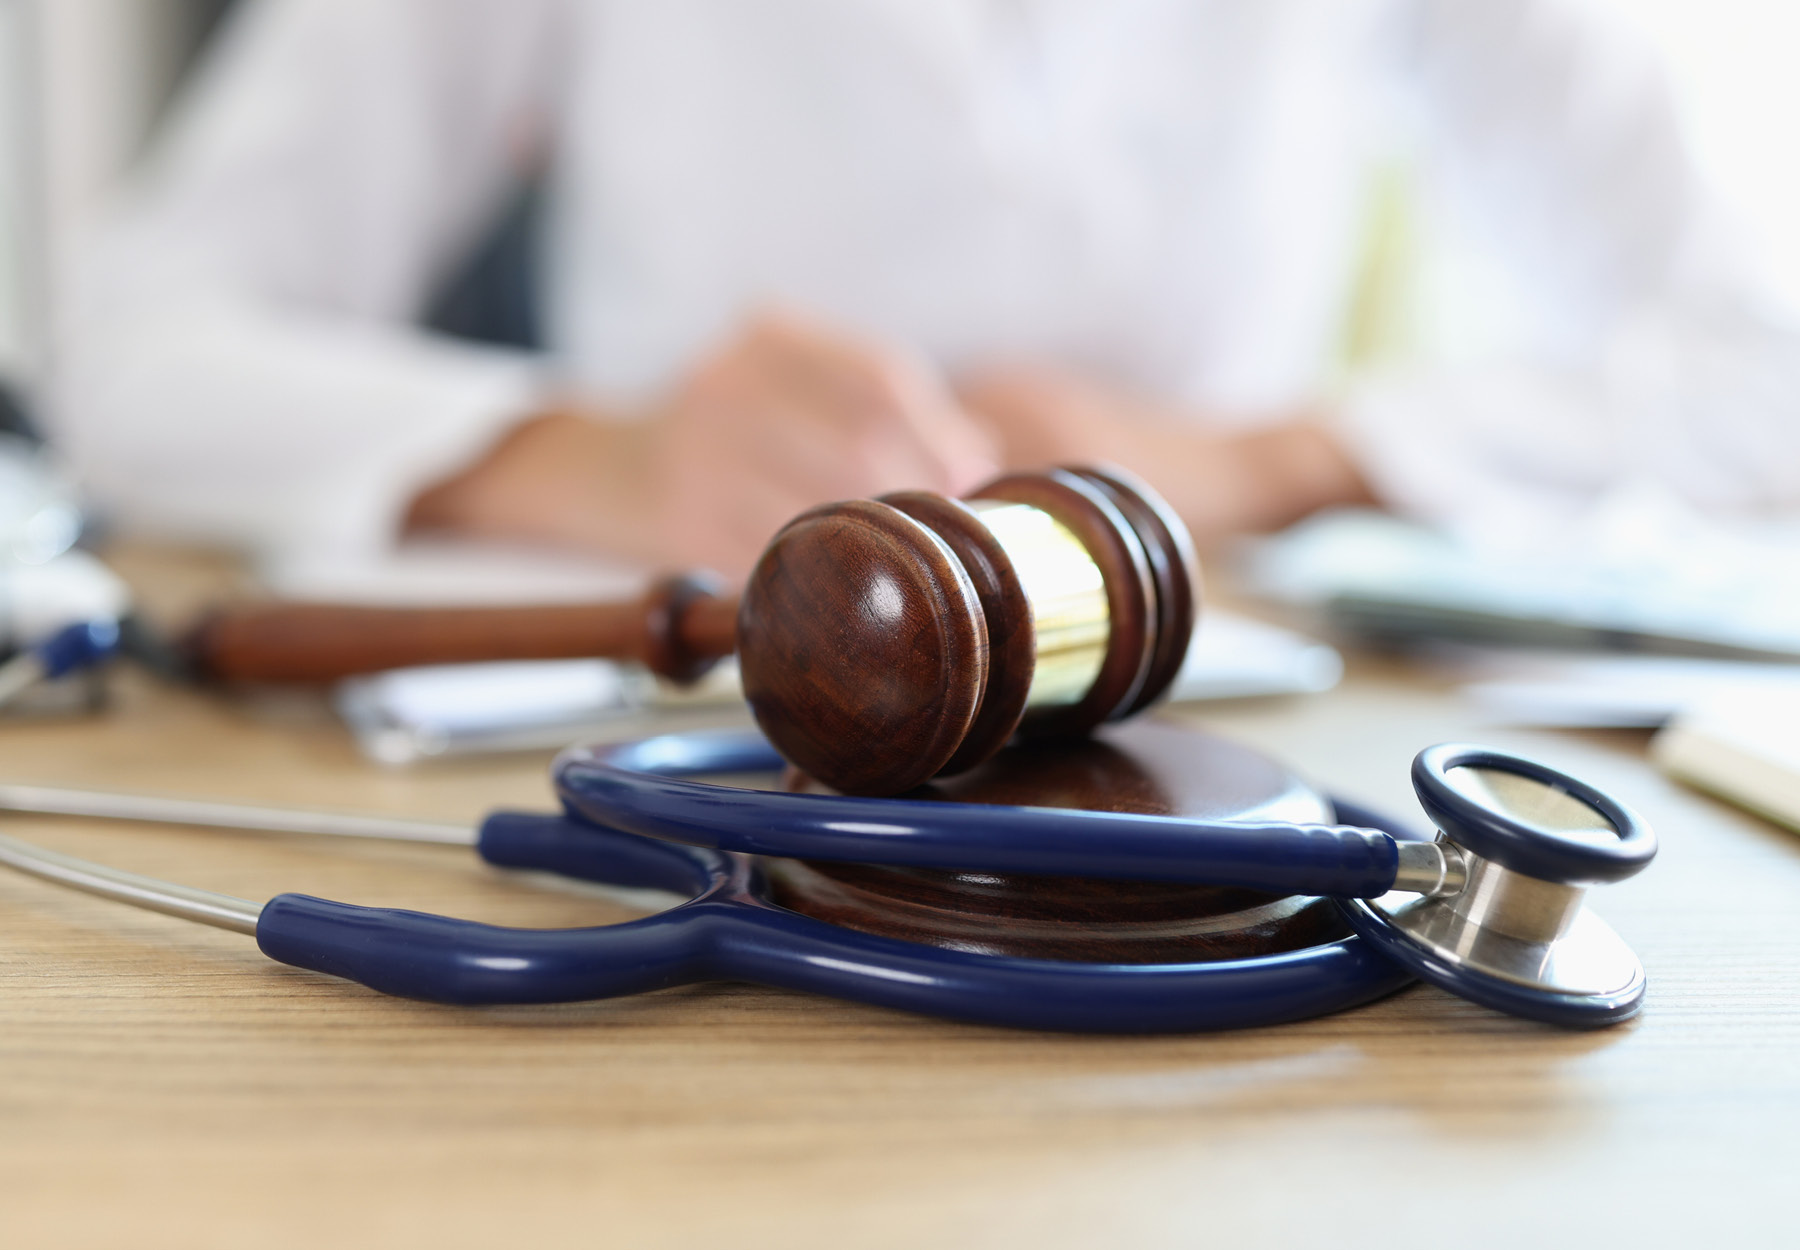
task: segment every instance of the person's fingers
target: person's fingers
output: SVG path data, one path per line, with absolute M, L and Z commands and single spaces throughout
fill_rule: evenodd
M 956 391 L 963 404 L 990 428 L 999 441 L 1009 467 L 1037 468 L 1056 463 L 1119 459 L 1129 439 L 1131 429 L 1141 423 L 1123 400 L 1102 394 L 1077 379 L 1050 370 L 1013 368 L 993 371 L 961 380 Z
M 700 564 L 733 578 L 745 575 L 768 542 L 783 525 L 815 502 L 804 493 L 770 475 L 743 471 L 742 464 L 714 461 L 690 465 L 694 469 L 673 492 L 676 518 L 671 537 L 683 562 Z
M 764 396 L 752 406 L 728 415 L 736 417 L 711 430 L 710 456 L 723 482 L 735 475 L 768 481 L 804 505 L 850 497 L 868 492 L 878 479 L 871 459 L 848 432 L 821 416 L 816 408 L 778 396 Z
M 828 419 L 863 436 L 861 458 L 878 457 L 870 467 L 880 479 L 898 478 L 903 485 L 955 492 L 967 488 L 996 467 L 996 450 L 986 432 L 961 410 L 941 378 L 925 361 L 890 347 L 797 319 L 786 313 L 760 319 L 751 332 L 772 373 L 798 394 L 806 395 Z
M 687 392 L 669 415 L 693 468 L 704 462 L 721 475 L 717 485 L 727 490 L 733 475 L 770 478 L 811 502 L 865 493 L 881 479 L 875 451 L 865 445 L 862 423 L 846 422 L 814 393 L 794 387 L 781 371 L 771 371 L 749 357 L 712 371 Z
M 752 371 L 721 371 L 664 413 L 664 449 L 661 478 L 680 533 L 679 542 L 688 559 L 702 558 L 724 573 L 745 571 L 770 537 L 791 518 L 816 503 L 873 493 L 880 483 L 854 456 L 851 435 L 790 394 L 767 385 Z
M 870 349 L 840 332 L 796 320 L 790 315 L 770 315 L 755 323 L 746 342 L 748 361 L 761 372 L 771 387 L 807 404 L 814 415 L 849 430 L 874 429 L 905 420 L 899 410 L 906 400 L 888 378 L 881 376 Z
M 794 516 L 817 503 L 916 487 L 961 494 L 994 468 L 991 447 L 930 369 L 887 349 L 788 315 L 759 318 L 695 370 L 658 418 L 665 510 L 671 553 L 737 574 L 747 570 L 770 537 Z
M 840 339 L 785 324 L 759 323 L 747 329 L 742 339 L 697 374 L 681 399 L 678 417 L 689 425 L 692 436 L 734 445 L 739 471 L 755 470 L 774 476 L 814 500 L 849 497 L 904 486 L 943 488 L 943 471 L 912 431 L 902 406 L 909 401 L 899 388 L 873 376 L 874 368 Z
M 883 403 L 890 418 L 879 427 L 878 435 L 894 454 L 911 457 L 916 472 L 927 474 L 932 488 L 954 494 L 968 489 L 997 469 L 997 450 L 990 435 L 963 410 L 938 372 L 925 361 L 897 349 L 883 349 L 865 354 L 854 366 L 863 371 L 863 382 Z
M 998 472 L 1001 458 L 1000 443 L 989 429 L 960 406 L 946 390 L 939 388 L 928 401 L 910 410 L 913 428 L 923 446 L 934 455 L 943 474 L 948 493 L 960 494 L 972 489 Z

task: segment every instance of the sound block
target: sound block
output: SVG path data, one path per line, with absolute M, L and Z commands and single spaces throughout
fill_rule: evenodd
M 985 954 L 1116 964 L 1187 963 L 1264 956 L 1338 940 L 1350 933 L 1328 900 L 1216 886 L 923 869 L 791 860 L 766 860 L 776 902 L 793 910 L 857 931 Z M 1142 720 L 1106 727 L 1087 740 L 1013 744 L 968 773 L 936 780 L 908 794 L 909 798 L 1180 816 L 1208 820 L 1278 820 L 1317 824 L 1335 819 L 1330 801 L 1270 758 L 1250 748 L 1183 725 Z M 791 774 L 788 789 L 821 791 L 825 788 L 801 774 Z

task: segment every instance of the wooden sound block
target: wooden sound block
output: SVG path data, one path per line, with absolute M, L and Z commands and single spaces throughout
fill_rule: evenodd
M 790 860 L 765 861 L 779 902 L 790 909 L 858 931 L 973 952 L 1078 961 L 1130 964 L 1210 961 L 1270 954 L 1337 940 L 1349 933 L 1330 901 L 1219 886 L 983 873 Z M 924 785 L 906 797 L 1222 819 L 1328 822 L 1334 817 L 1329 801 L 1267 756 L 1210 734 L 1173 724 L 1134 722 L 1107 728 L 1089 740 L 1013 745 L 969 773 Z M 805 775 L 793 774 L 789 789 L 823 791 Z

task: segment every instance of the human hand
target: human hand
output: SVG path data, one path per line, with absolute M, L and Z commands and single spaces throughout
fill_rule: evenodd
M 1333 433 L 1311 413 L 1298 413 L 1245 429 L 1209 429 L 1169 407 L 1102 387 L 1073 375 L 1045 368 L 1011 368 L 972 375 L 958 386 L 958 398 L 999 440 L 1005 462 L 1012 469 L 1039 469 L 1053 465 L 1116 463 L 1140 475 L 1168 499 L 1202 544 L 1237 533 L 1278 528 L 1323 506 L 1373 502 L 1368 485 Z
M 958 381 L 957 396 L 967 410 L 979 418 L 999 444 L 1004 462 L 1011 468 L 1036 469 L 1059 464 L 1119 463 L 1140 472 L 1142 463 L 1154 457 L 1157 427 L 1174 425 L 1173 416 L 1134 396 L 1098 385 L 1072 373 L 1045 367 L 1007 367 L 977 372 Z
M 991 438 L 966 415 L 932 369 L 903 351 L 789 314 L 759 315 L 716 355 L 702 363 L 645 425 L 649 512 L 666 533 L 670 551 L 734 572 L 747 569 L 772 534 L 796 514 L 821 502 L 915 488 L 959 495 L 996 471 L 999 462 Z
M 420 495 L 411 512 L 411 524 L 519 537 L 598 550 L 655 565 L 709 567 L 734 576 L 747 571 L 770 537 L 794 515 L 818 503 L 913 488 L 958 495 L 998 468 L 993 442 L 962 410 L 930 368 L 902 351 L 788 314 L 763 314 L 693 370 L 663 403 L 639 422 L 597 420 L 581 412 L 558 411 L 523 422 L 471 470 Z

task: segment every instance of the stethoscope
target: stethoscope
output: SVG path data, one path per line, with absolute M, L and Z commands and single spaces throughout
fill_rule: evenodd
M 1470 746 L 1442 745 L 1421 752 L 1411 770 L 1416 792 L 1440 834 L 1427 842 L 1351 803 L 1335 804 L 1343 825 L 1215 822 L 1102 812 L 768 791 L 695 781 L 694 777 L 774 771 L 784 763 L 759 735 L 737 732 L 677 734 L 564 752 L 553 771 L 564 814 L 494 812 L 476 827 L 17 786 L 0 786 L 0 809 L 131 820 L 470 845 L 490 864 L 689 895 L 673 909 L 622 924 L 562 930 L 519 929 L 283 893 L 262 904 L 137 876 L 0 836 L 0 862 L 41 878 L 175 916 L 252 935 L 268 957 L 408 998 L 459 1004 L 543 1003 L 615 997 L 701 981 L 737 979 L 969 1021 L 1060 1030 L 1135 1032 L 1202 1030 L 1276 1023 L 1340 1010 L 1389 994 L 1416 977 L 1497 1010 L 1567 1026 L 1603 1025 L 1635 1015 L 1644 999 L 1645 973 L 1629 946 L 1582 904 L 1587 887 L 1632 876 L 1655 856 L 1654 832 L 1626 807 L 1591 786 L 1529 759 Z M 1296 951 L 1216 962 L 1128 965 L 1034 959 L 949 949 L 854 931 L 778 906 L 758 857 L 1227 885 L 1335 898 L 1355 935 Z

